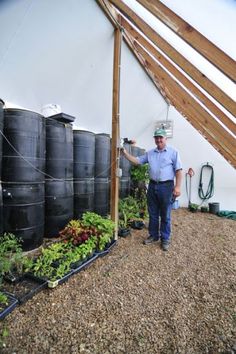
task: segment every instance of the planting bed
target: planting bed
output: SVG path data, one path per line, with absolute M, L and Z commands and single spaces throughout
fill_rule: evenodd
M 51 291 L 45 289 L 23 305 L 19 306 L 0 323 L 1 329 L 7 327 L 10 335 L 4 339 L 5 345 L 1 353 L 36 353 L 51 353 L 118 354 L 122 353 L 137 354 L 196 354 L 235 353 L 235 331 L 236 318 L 235 307 L 235 260 L 236 226 L 235 221 L 225 219 L 206 213 L 192 213 L 185 209 L 173 210 L 173 239 L 169 252 L 163 252 L 158 243 L 146 246 L 141 243 L 147 236 L 147 229 L 132 231 L 131 236 L 119 239 L 117 244 L 106 257 L 99 257 L 85 270 L 73 276 L 65 283 Z

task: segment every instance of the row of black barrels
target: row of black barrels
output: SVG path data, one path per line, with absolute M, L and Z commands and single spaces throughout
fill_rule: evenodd
M 25 184 L 11 184 L 3 183 L 2 188 L 0 182 L 0 235 L 4 232 L 11 232 L 22 239 L 24 250 L 28 250 L 33 249 L 41 245 L 43 241 L 43 237 L 57 237 L 61 231 L 72 218 L 81 218 L 82 214 L 87 211 L 93 211 L 103 216 L 107 216 L 110 212 L 110 180 L 105 178 L 70 180 L 72 181 L 52 181 L 47 179 L 45 183 Z M 120 178 L 120 197 L 123 198 L 129 195 L 130 189 L 130 178 Z
M 61 114 L 45 120 L 43 116 L 31 111 L 12 109 L 6 109 L 4 113 L 4 131 L 6 138 L 3 145 L 3 169 L 2 173 L 3 187 L 3 201 L 1 192 L 0 194 L 0 232 L 6 231 L 21 235 L 24 239 L 25 249 L 31 249 L 37 247 L 42 241 L 43 234 L 47 237 L 56 234 L 73 216 L 78 217 L 87 210 L 95 211 L 103 215 L 107 214 L 109 196 L 108 178 L 110 167 L 110 137 L 106 134 L 100 134 L 79 130 L 72 133 L 71 116 Z M 120 189 L 122 197 L 128 195 L 127 188 L 129 178 L 122 177 Z M 0 105 L 0 131 L 3 132 L 3 112 L 2 105 Z M 2 150 L 0 145 L 0 161 L 2 158 Z M 126 147 L 130 153 L 130 145 Z M 5 210 L 1 213 L 2 205 Z M 121 159 L 121 165 L 125 161 Z M 94 170 L 96 178 L 94 182 Z M 106 202 L 102 205 L 104 198 Z M 135 156 L 135 151 L 131 151 Z

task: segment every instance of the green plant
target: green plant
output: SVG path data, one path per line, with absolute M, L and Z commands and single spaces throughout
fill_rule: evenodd
M 194 203 L 190 203 L 188 208 L 189 208 L 190 211 L 194 211 L 193 212 L 198 210 L 199 206 L 199 205 Z
M 143 164 L 145 165 L 136 165 L 131 167 L 131 169 L 130 176 L 131 174 L 131 179 L 136 182 L 143 182 L 147 183 L 148 181 L 149 176 L 148 173 L 148 164 Z
M 20 274 L 25 272 L 30 265 L 31 261 L 29 258 L 23 255 L 21 240 L 14 235 L 10 233 L 5 233 L 0 239 L 0 282 L 5 274 L 11 274 L 14 272 Z
M 115 224 L 111 219 L 105 218 L 93 212 L 87 212 L 83 214 L 82 219 L 83 225 L 88 226 L 92 226 L 96 228 L 100 233 L 107 233 L 111 235 L 112 235 L 115 229 Z
M 5 327 L 4 327 L 1 332 L 0 335 L 0 348 L 4 348 L 6 346 L 4 342 L 5 338 L 9 335 L 9 332 L 7 328 Z
M 6 295 L 2 292 L 0 290 L 0 309 L 2 309 L 2 305 L 7 305 L 8 303 L 8 299 Z

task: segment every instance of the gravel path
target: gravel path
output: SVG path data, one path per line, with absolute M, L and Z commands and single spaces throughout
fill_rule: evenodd
M 235 283 L 236 225 L 235 221 L 220 218 L 214 215 L 202 213 L 193 214 L 185 209 L 173 210 L 173 241 L 169 252 L 163 252 L 158 243 L 146 246 L 141 243 L 147 236 L 147 230 L 133 231 L 131 236 L 120 239 L 109 255 L 98 259 L 87 269 L 70 278 L 68 282 L 52 290 L 44 290 L 26 303 L 16 309 L 0 324 L 1 328 L 6 327 L 10 330 L 1 353 L 57 353 L 75 353 L 108 354 L 112 353 L 145 354 L 159 353 L 161 354 L 236 353 L 235 325 L 236 321 Z

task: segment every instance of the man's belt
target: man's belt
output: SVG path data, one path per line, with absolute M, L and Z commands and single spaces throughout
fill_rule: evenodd
M 152 180 L 151 178 L 150 183 L 155 184 L 166 184 L 171 183 L 174 181 L 172 180 L 158 181 Z

